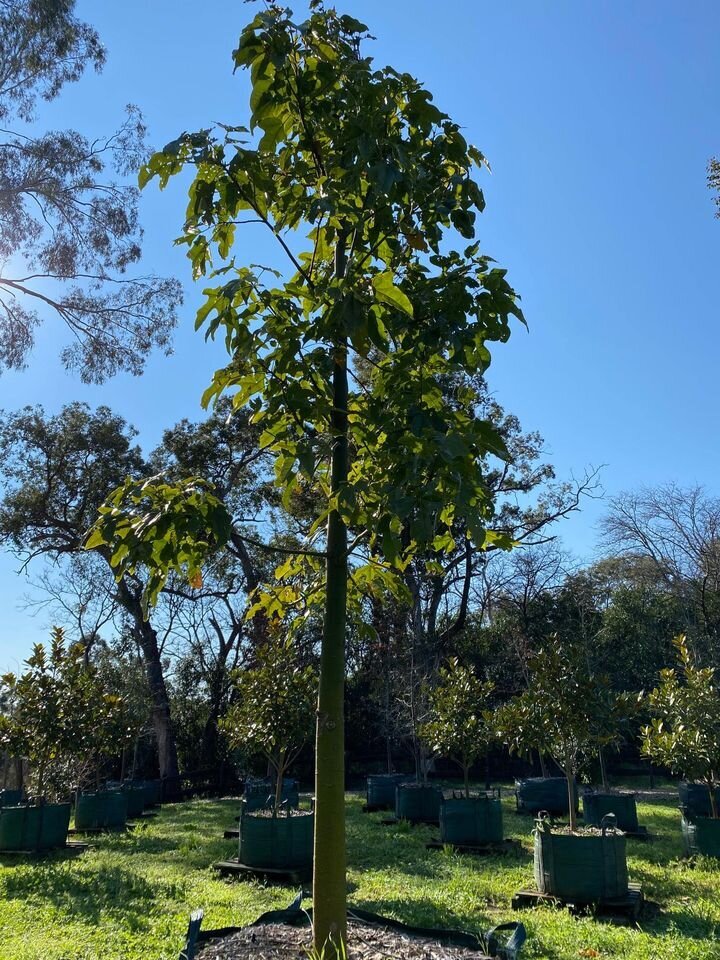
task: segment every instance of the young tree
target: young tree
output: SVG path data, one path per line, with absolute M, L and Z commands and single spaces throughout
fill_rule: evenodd
M 302 660 L 289 638 L 284 640 L 273 638 L 256 651 L 256 662 L 252 667 L 238 672 L 235 684 L 236 697 L 221 724 L 233 747 L 245 747 L 263 754 L 271 765 L 276 778 L 273 814 L 277 816 L 282 797 L 284 775 L 311 736 L 317 695 L 317 675 L 313 668 Z
M 709 791 L 712 818 L 718 818 L 716 791 L 720 785 L 720 739 L 717 732 L 717 721 L 720 714 L 720 690 L 716 682 L 715 669 L 698 667 L 690 650 L 685 635 L 679 635 L 674 642 L 678 653 L 679 667 L 662 669 L 659 684 L 646 698 L 652 716 L 650 724 L 642 728 L 642 752 L 653 762 L 666 767 L 687 778 L 705 784 Z
M 72 760 L 96 763 L 100 754 L 117 745 L 122 707 L 121 699 L 104 689 L 95 671 L 86 665 L 84 647 L 80 644 L 66 646 L 63 629 L 54 627 L 49 651 L 41 644 L 36 644 L 32 654 L 26 662 L 27 669 L 19 675 L 7 674 L 1 679 L 12 709 L 0 719 L 0 744 L 12 754 L 25 757 L 30 761 L 32 779 L 37 797 L 42 800 L 49 782 L 59 794 L 72 785 L 57 775 L 57 766 L 68 772 L 73 768 Z
M 463 516 L 459 538 L 486 547 L 497 539 L 488 529 L 493 507 L 482 466 L 486 454 L 508 455 L 496 429 L 478 414 L 476 390 L 463 384 L 450 401 L 443 385 L 457 375 L 482 373 L 491 361 L 487 342 L 507 340 L 510 316 L 522 317 L 504 273 L 474 243 L 476 215 L 484 208 L 483 194 L 470 173 L 486 161 L 414 78 L 391 68 L 377 69 L 362 50 L 366 26 L 313 0 L 309 19 L 295 24 L 288 10 L 271 1 L 243 31 L 233 59 L 251 72 L 250 131 L 234 125 L 183 135 L 153 157 L 141 175 L 142 184 L 156 176 L 162 185 L 188 167 L 196 169 L 183 236 L 196 278 L 210 272 L 214 280 L 196 320 L 210 336 L 223 335 L 230 357 L 205 394 L 206 403 L 231 390 L 236 408 L 247 405 L 264 429 L 260 444 L 274 455 L 276 481 L 286 499 L 305 483 L 316 492 L 319 515 L 306 544 L 279 571 L 291 581 L 264 595 L 269 615 L 291 605 L 324 607 L 316 738 L 316 817 L 314 877 L 314 936 L 317 949 L 344 941 L 346 925 L 343 698 L 349 573 L 353 590 L 392 584 L 418 551 L 453 548 L 452 518 Z M 228 514 L 205 486 L 190 482 L 173 487 L 128 484 L 108 505 L 90 543 L 123 541 L 120 568 L 148 564 L 150 602 L 171 568 L 197 579 L 206 551 L 230 535 Z M 238 225 L 270 232 L 289 267 L 289 274 L 237 264 L 233 248 Z M 311 571 L 302 592 L 291 584 L 302 564 Z M 460 251 L 452 247 L 453 233 L 463 241 Z
M 100 71 L 106 55 L 95 29 L 74 17 L 75 0 L 0 0 L 0 227 L 0 369 L 24 367 L 44 314 L 54 314 L 70 328 L 73 341 L 61 353 L 65 366 L 79 371 L 84 382 L 100 381 L 120 370 L 140 373 L 153 346 L 167 349 L 182 291 L 177 281 L 128 273 L 141 256 L 141 232 L 138 221 L 138 195 L 135 186 L 115 182 L 108 168 L 121 175 L 136 171 L 144 155 L 144 126 L 138 109 L 131 106 L 122 127 L 110 136 L 89 138 L 72 129 L 39 133 L 28 123 L 33 120 L 37 99 L 53 100 L 67 83 L 78 80 L 88 65 Z
M 480 681 L 470 669 L 462 665 L 457 658 L 452 658 L 447 667 L 441 668 L 438 683 L 429 693 L 431 720 L 421 729 L 421 735 L 435 752 L 451 757 L 459 764 L 463 772 L 465 795 L 469 797 L 469 770 L 477 758 L 487 751 L 495 738 L 487 718 L 490 706 L 489 702 L 494 688 L 492 683 Z
M 568 786 L 570 829 L 575 832 L 577 825 L 575 794 L 575 780 L 581 759 L 596 752 L 612 735 L 607 719 L 607 697 L 601 678 L 595 677 L 589 671 L 585 653 L 581 646 L 551 637 L 530 661 L 530 679 L 528 689 L 498 709 L 492 719 L 498 738 L 505 742 L 511 751 L 528 757 L 535 749 L 551 756 L 564 772 Z

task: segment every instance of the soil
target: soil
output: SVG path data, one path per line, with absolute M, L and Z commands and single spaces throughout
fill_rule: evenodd
M 567 824 L 563 826 L 556 826 L 552 828 L 552 834 L 579 836 L 603 836 L 603 831 L 600 827 L 588 826 L 580 826 L 573 832 Z M 622 831 L 618 829 L 609 829 L 606 833 L 611 834 L 622 835 Z
M 295 927 L 279 924 L 268 924 L 248 928 L 219 940 L 211 941 L 201 947 L 196 954 L 197 960 L 307 960 L 312 946 L 311 927 Z M 348 960 L 466 960 L 477 960 L 481 952 L 458 946 L 446 947 L 431 939 L 411 936 L 389 928 L 370 925 L 351 920 L 348 925 Z

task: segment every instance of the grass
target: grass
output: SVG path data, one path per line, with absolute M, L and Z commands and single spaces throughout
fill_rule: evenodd
M 350 903 L 414 924 L 482 931 L 504 920 L 521 918 L 530 936 L 523 955 L 554 960 L 618 957 L 627 960 L 720 960 L 720 863 L 709 860 L 692 865 L 681 860 L 679 817 L 675 801 L 639 803 L 640 821 L 660 838 L 651 844 L 628 840 L 630 879 L 642 883 L 647 897 L 660 903 L 661 913 L 632 929 L 590 919 L 574 919 L 565 912 L 541 908 L 514 914 L 508 905 L 513 892 L 532 881 L 531 818 L 516 816 L 512 799 L 504 800 L 505 834 L 523 840 L 522 852 L 499 858 L 477 858 L 424 848 L 437 831 L 427 827 L 380 826 L 381 814 L 362 814 L 360 797 L 348 796 L 348 847 Z M 204 928 L 244 924 L 270 908 L 287 905 L 296 891 L 252 882 L 219 880 L 210 865 L 233 853 L 233 842 L 221 839 L 237 811 L 237 801 L 197 801 L 163 808 L 157 819 L 145 821 L 132 833 L 92 838 L 92 848 L 80 856 L 59 852 L 35 862 L 0 854 L 0 960 L 177 960 L 191 908 L 204 908 Z

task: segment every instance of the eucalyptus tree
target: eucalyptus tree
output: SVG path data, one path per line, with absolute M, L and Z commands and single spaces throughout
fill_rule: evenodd
M 260 445 L 273 454 L 276 483 L 286 502 L 306 483 L 316 492 L 317 518 L 302 549 L 293 551 L 277 571 L 279 583 L 257 600 L 270 618 L 292 607 L 301 615 L 319 606 L 324 610 L 316 736 L 316 818 L 314 878 L 314 936 L 317 949 L 346 938 L 343 696 L 348 602 L 372 589 L 401 588 L 401 573 L 419 552 L 454 548 L 454 517 L 464 518 L 458 538 L 480 547 L 508 539 L 489 530 L 494 504 L 482 467 L 488 452 L 508 456 L 495 426 L 477 414 L 477 390 L 467 383 L 450 402 L 443 387 L 449 378 L 483 373 L 491 360 L 487 343 L 509 338 L 511 316 L 523 318 L 504 271 L 479 250 L 474 227 L 485 202 L 471 170 L 486 160 L 415 78 L 388 67 L 379 70 L 364 52 L 366 25 L 312 0 L 309 19 L 297 24 L 288 10 L 271 1 L 244 29 L 234 56 L 235 66 L 250 69 L 250 129 L 233 123 L 181 136 L 149 160 L 140 182 L 157 178 L 161 186 L 188 168 L 194 171 L 182 236 L 196 277 L 211 275 L 196 325 L 224 339 L 230 362 L 215 373 L 203 401 L 208 404 L 229 390 L 236 408 L 248 407 L 262 431 Z M 189 478 L 176 485 L 125 484 L 106 506 L 89 544 L 111 543 L 120 569 L 149 569 L 148 602 L 158 595 L 168 570 L 178 570 L 199 584 L 205 556 L 232 535 L 231 517 L 207 484 Z M 287 272 L 249 265 L 236 238 L 239 226 L 248 246 L 254 229 L 268 233 L 286 260 Z
M 38 100 L 54 100 L 68 83 L 79 80 L 87 67 L 102 69 L 106 53 L 94 28 L 75 17 L 75 0 L 0 0 L 0 299 L 0 368 L 23 368 L 29 358 L 39 325 L 50 315 L 63 321 L 72 335 L 61 356 L 66 367 L 78 370 L 83 381 L 100 381 L 120 370 L 141 373 L 148 353 L 157 346 L 169 353 L 169 340 L 182 296 L 178 281 L 132 271 L 142 255 L 137 189 L 127 181 L 127 174 L 135 172 L 145 154 L 143 118 L 136 107 L 129 107 L 126 119 L 114 133 L 85 135 L 73 129 L 39 132 L 33 122 Z

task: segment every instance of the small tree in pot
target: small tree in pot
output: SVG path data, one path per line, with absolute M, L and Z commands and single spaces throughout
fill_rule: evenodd
M 299 753 L 312 736 L 317 696 L 317 676 L 315 670 L 304 662 L 290 639 L 273 639 L 258 649 L 254 666 L 237 674 L 235 682 L 236 699 L 221 724 L 233 748 L 243 747 L 262 754 L 271 765 L 275 778 L 273 815 L 277 816 L 281 804 L 284 776 Z
M 35 646 L 22 674 L 7 674 L 1 679 L 13 711 L 0 718 L 0 746 L 29 761 L 31 789 L 36 800 L 35 809 L 3 813 L 4 824 L 0 829 L 0 846 L 11 848 L 58 846 L 64 844 L 70 816 L 70 803 L 47 803 L 47 799 L 56 801 L 69 795 L 77 764 L 94 754 L 100 737 L 105 738 L 107 729 L 106 722 L 116 708 L 116 698 L 101 691 L 96 678 L 87 665 L 83 645 L 66 646 L 63 629 L 55 627 L 48 650 L 41 643 Z
M 479 680 L 471 669 L 461 664 L 457 658 L 452 658 L 446 666 L 439 671 L 439 682 L 429 693 L 431 719 L 422 728 L 421 735 L 433 752 L 449 757 L 462 768 L 465 797 L 470 798 L 469 771 L 477 759 L 486 753 L 495 738 L 486 716 L 494 686 L 491 682 Z
M 473 672 L 454 658 L 439 673 L 439 682 L 429 693 L 431 719 L 421 732 L 432 750 L 452 758 L 463 769 L 464 798 L 442 799 L 440 810 L 441 842 L 464 846 L 471 846 L 502 841 L 503 835 L 500 799 L 484 795 L 470 797 L 469 772 L 474 761 L 487 750 L 494 738 L 486 717 L 494 684 L 479 680 Z
M 696 818 L 697 824 L 692 828 L 684 823 L 683 829 L 688 847 L 716 856 L 720 855 L 720 822 L 716 792 L 720 784 L 720 738 L 718 734 L 718 719 L 720 715 L 720 689 L 717 684 L 715 668 L 702 668 L 697 665 L 688 645 L 686 637 L 682 635 L 673 640 L 678 652 L 679 667 L 661 670 L 659 686 L 647 695 L 646 702 L 651 714 L 651 722 L 642 729 L 642 751 L 652 762 L 669 768 L 674 772 L 703 785 L 708 791 L 710 818 Z
M 494 721 L 499 737 L 506 742 L 511 750 L 528 755 L 532 750 L 541 749 L 551 755 L 564 772 L 567 784 L 570 823 L 568 832 L 553 832 L 547 822 L 539 824 L 535 832 L 535 878 L 540 891 L 565 898 L 576 898 L 580 903 L 626 895 L 628 885 L 625 838 L 622 834 L 599 835 L 597 830 L 579 833 L 577 823 L 575 780 L 581 759 L 594 753 L 605 740 L 602 724 L 597 719 L 603 715 L 597 681 L 589 671 L 584 650 L 576 644 L 564 643 L 554 637 L 538 652 L 530 663 L 531 677 L 528 689 L 495 712 Z
M 246 748 L 263 754 L 272 767 L 276 779 L 272 816 L 268 817 L 264 811 L 244 812 L 240 821 L 239 862 L 258 869 L 290 869 L 310 872 L 313 858 L 314 813 L 278 818 L 282 799 L 284 775 L 312 734 L 317 697 L 317 677 L 315 671 L 301 657 L 290 639 L 272 638 L 258 649 L 254 666 L 240 673 L 236 679 L 236 699 L 220 725 L 233 746 Z

